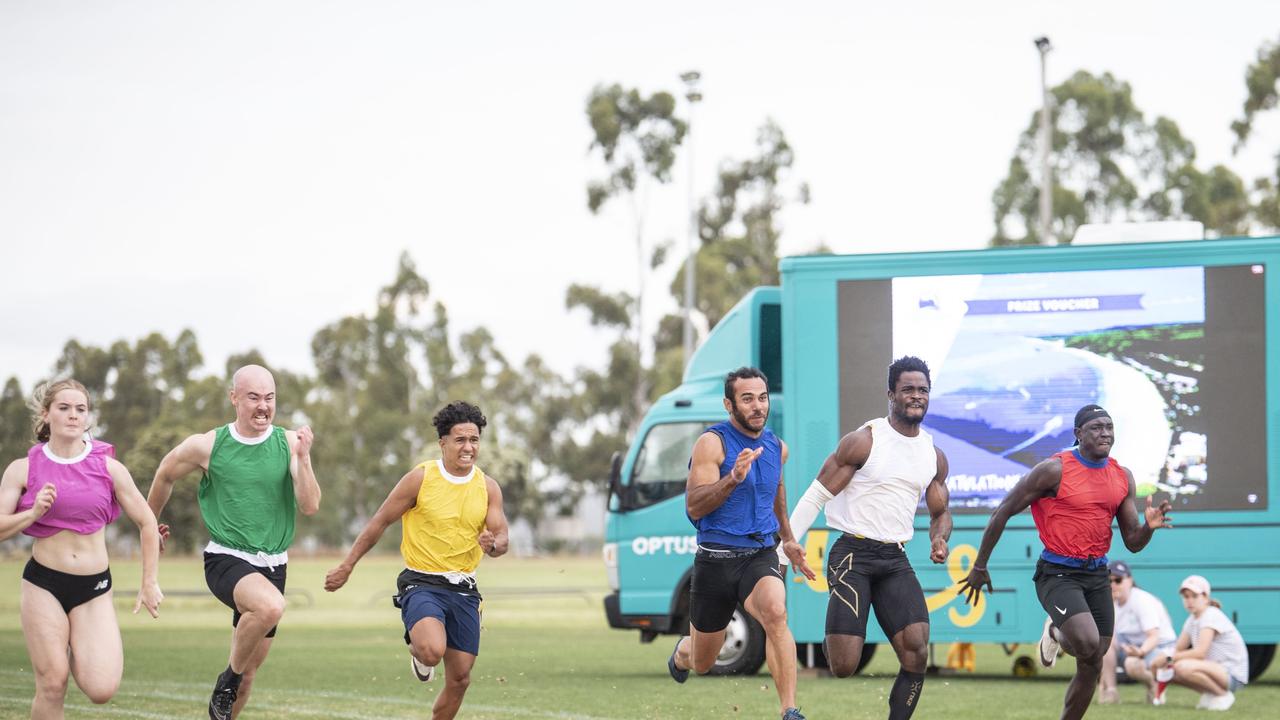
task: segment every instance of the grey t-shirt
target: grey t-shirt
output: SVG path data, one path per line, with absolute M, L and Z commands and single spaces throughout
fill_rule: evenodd
M 1230 620 L 1218 607 L 1209 606 L 1198 618 L 1192 615 L 1187 618 L 1182 633 L 1189 634 L 1192 648 L 1196 647 L 1202 629 L 1208 628 L 1216 631 L 1205 658 L 1224 666 L 1231 677 L 1242 684 L 1248 682 L 1248 660 L 1247 649 L 1242 637 Z

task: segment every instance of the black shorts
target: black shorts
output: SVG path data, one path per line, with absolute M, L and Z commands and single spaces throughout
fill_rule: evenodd
M 922 588 L 900 544 L 880 542 L 845 533 L 833 544 L 828 557 L 827 576 L 829 595 L 825 633 L 851 635 L 865 638 L 869 610 L 873 608 L 879 625 L 889 639 L 908 625 L 921 622 L 928 623 L 929 616 Z
M 727 627 L 738 604 L 744 603 L 759 581 L 766 577 L 783 578 L 775 546 L 757 549 L 747 548 L 730 551 L 710 550 L 700 547 L 695 556 L 691 583 L 690 624 L 703 633 L 717 632 Z
M 48 591 L 61 605 L 65 613 L 70 613 L 72 609 L 110 591 L 112 584 L 112 578 L 109 568 L 100 573 L 89 575 L 69 574 L 46 567 L 31 558 L 24 568 L 23 579 L 38 587 Z
M 241 616 L 234 599 L 234 588 L 241 579 L 256 572 L 267 578 L 283 595 L 285 591 L 287 569 L 287 565 L 278 565 L 273 569 L 255 566 L 240 558 L 226 554 L 204 552 L 205 577 L 207 585 L 215 597 L 233 610 L 232 627 L 237 626 Z M 279 626 L 275 626 L 266 634 L 268 638 L 275 636 Z
M 1040 559 L 1037 563 L 1034 581 L 1039 600 L 1055 626 L 1060 628 L 1065 621 L 1074 615 L 1086 612 L 1091 613 L 1100 637 L 1112 637 L 1114 628 L 1114 607 L 1110 589 L 1109 569 L 1105 566 L 1093 569 L 1074 568 Z

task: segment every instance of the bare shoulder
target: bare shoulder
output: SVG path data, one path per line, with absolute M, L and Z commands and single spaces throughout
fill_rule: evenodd
M 129 476 L 129 472 L 125 465 L 115 458 L 108 456 L 106 459 L 106 464 L 108 471 L 113 477 L 120 476 Z
M 781 458 L 784 464 L 786 462 L 789 456 L 789 449 L 787 443 L 780 438 L 778 440 L 780 447 L 780 452 Z
M 717 465 L 724 461 L 725 455 L 723 442 L 720 436 L 713 432 L 708 431 L 703 433 L 697 440 L 693 449 L 693 459 L 694 463 L 714 461 Z
M 843 436 L 837 446 L 835 455 L 837 460 L 842 464 L 860 466 L 866 462 L 873 445 L 873 435 L 870 426 L 864 426 Z
M 945 476 L 949 470 L 949 462 L 944 452 L 939 448 L 935 446 L 934 448 L 936 454 L 937 466 L 940 476 Z
M 496 480 L 487 474 L 484 475 L 486 486 L 488 492 L 501 494 L 501 489 Z
M 25 487 L 28 473 L 29 464 L 27 458 L 23 457 L 12 461 L 6 468 L 0 481 L 5 485 L 9 485 L 15 483 Z
M 189 436 L 179 444 L 175 450 L 180 459 L 198 464 L 203 467 L 207 467 L 208 462 L 211 457 L 216 437 L 216 429 L 210 431 Z

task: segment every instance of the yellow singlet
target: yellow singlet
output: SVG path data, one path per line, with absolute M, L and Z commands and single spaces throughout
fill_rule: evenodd
M 473 575 L 483 554 L 476 537 L 484 530 L 488 496 L 484 473 L 476 466 L 466 482 L 456 483 L 444 473 L 441 461 L 429 461 L 417 466 L 424 469 L 424 477 L 418 493 L 415 506 L 401 516 L 403 526 L 401 550 L 406 566 L 410 569 L 431 573 L 461 572 Z

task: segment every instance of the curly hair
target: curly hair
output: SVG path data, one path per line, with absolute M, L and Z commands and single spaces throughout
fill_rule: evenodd
M 487 420 L 478 407 L 463 401 L 456 401 L 447 405 L 433 417 L 432 422 L 437 431 L 439 438 L 444 438 L 449 434 L 455 425 L 466 423 L 474 423 L 481 432 L 487 424 Z
M 892 363 L 888 368 L 888 389 L 891 393 L 896 390 L 896 385 L 899 378 L 904 372 L 921 372 L 926 377 L 926 381 L 931 383 L 930 372 L 927 364 L 920 358 L 913 356 L 903 356 Z

